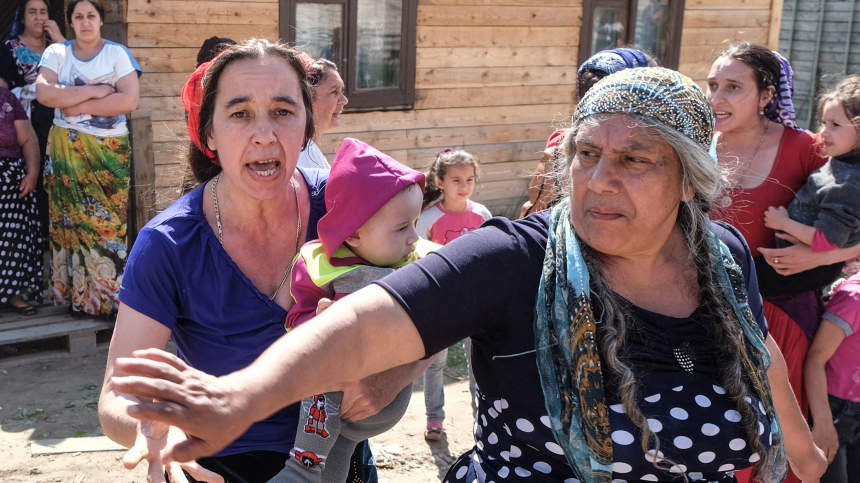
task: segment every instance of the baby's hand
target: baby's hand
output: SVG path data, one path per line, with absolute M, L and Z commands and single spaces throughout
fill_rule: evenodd
M 765 227 L 777 230 L 783 230 L 784 222 L 790 219 L 786 207 L 775 207 L 771 206 L 764 214 Z
M 323 311 L 330 307 L 330 306 L 335 302 L 331 300 L 326 298 L 323 298 L 318 301 L 318 306 L 316 310 L 316 316 L 320 315 Z

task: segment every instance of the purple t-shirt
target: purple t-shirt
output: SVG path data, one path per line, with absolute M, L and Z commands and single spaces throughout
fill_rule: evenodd
M 856 335 L 860 328 L 860 272 L 851 277 L 837 288 L 832 295 L 823 318 L 839 326 L 845 332 L 846 336 L 826 365 L 826 373 L 828 393 L 839 398 L 855 402 L 860 402 L 860 335 Z
M 20 158 L 22 155 L 22 150 L 18 143 L 17 132 L 15 126 L 15 121 L 20 120 L 28 120 L 26 112 L 20 102 L 10 90 L 0 87 L 0 157 L 5 157 Z
M 202 204 L 205 184 L 182 197 L 148 223 L 141 231 L 130 253 L 119 295 L 120 302 L 172 329 L 171 338 L 176 343 L 179 357 L 197 369 L 216 376 L 228 374 L 248 366 L 266 349 L 285 333 L 283 325 L 287 312 L 259 291 L 224 250 L 205 218 Z M 222 456 L 262 450 L 288 453 L 293 445 L 298 419 L 298 405 L 294 404 L 255 424 L 244 434 L 215 456 Z M 309 240 L 317 238 L 317 222 L 325 213 L 324 193 L 328 173 L 321 170 L 301 170 L 309 187 L 311 202 L 311 210 L 307 235 Z

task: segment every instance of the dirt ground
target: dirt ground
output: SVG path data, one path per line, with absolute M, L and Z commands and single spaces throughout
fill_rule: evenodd
M 30 442 L 34 440 L 102 436 L 96 412 L 107 352 L 106 346 L 102 346 L 92 355 L 65 358 L 47 362 L 32 362 L 21 364 L 13 358 L 0 361 L 0 482 L 57 483 L 91 483 L 146 482 L 143 466 L 129 472 L 121 464 L 122 451 L 70 453 L 55 455 L 31 455 Z M 405 418 L 392 430 L 370 441 L 378 463 L 381 483 L 439 482 L 454 459 L 473 446 L 472 431 L 472 417 L 467 382 L 449 378 L 446 388 L 446 437 L 440 442 L 431 444 L 423 439 L 424 417 L 424 399 L 418 383 Z M 455 376 L 462 375 L 462 356 L 449 359 L 450 373 Z

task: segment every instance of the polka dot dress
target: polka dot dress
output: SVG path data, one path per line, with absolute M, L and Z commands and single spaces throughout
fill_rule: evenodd
M 644 454 L 640 443 L 641 433 L 625 414 L 620 404 L 610 405 L 614 463 L 613 468 L 613 483 L 664 481 L 683 481 L 683 474 L 692 481 L 729 483 L 735 481 L 733 472 L 753 465 L 760 457 L 749 448 L 739 423 L 740 415 L 726 398 L 724 390 L 702 379 L 685 381 L 683 385 L 664 385 L 641 400 L 640 407 L 647 416 L 650 429 L 660 438 L 661 445 L 659 453 Z M 461 457 L 449 470 L 444 482 L 487 482 L 514 481 L 578 483 L 551 431 L 549 417 L 545 415 L 536 418 L 510 406 L 505 399 L 487 398 L 478 392 L 478 410 L 475 426 L 476 448 Z M 759 437 L 766 450 L 770 442 L 769 424 L 759 400 L 747 398 L 759 414 Z M 663 470 L 652 465 L 655 457 L 658 463 L 665 462 Z
M 41 261 L 42 243 L 36 209 L 35 193 L 31 193 L 19 199 L 19 187 L 26 173 L 24 161 L 20 158 L 2 157 L 0 161 L 0 303 L 6 303 L 18 295 L 39 291 L 42 275 Z

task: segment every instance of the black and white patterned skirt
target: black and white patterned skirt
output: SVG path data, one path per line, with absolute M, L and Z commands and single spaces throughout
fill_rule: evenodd
M 21 198 L 19 188 L 27 171 L 23 158 L 0 157 L 0 303 L 6 303 L 16 296 L 40 291 L 42 281 L 42 241 L 35 196 L 32 192 Z

